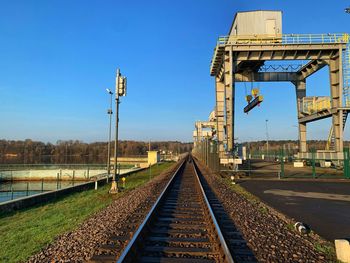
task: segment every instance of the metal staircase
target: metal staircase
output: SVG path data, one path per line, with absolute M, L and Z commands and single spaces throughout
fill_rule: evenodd
M 346 49 L 344 53 L 343 54 L 343 88 L 344 106 L 346 107 L 350 107 L 350 64 L 350 43 L 348 42 L 346 46 Z
M 335 136 L 333 128 L 333 125 L 332 125 L 330 130 L 326 146 L 326 150 L 334 150 L 335 148 Z M 343 131 L 345 128 L 345 126 L 349 111 L 344 111 L 343 114 Z
M 342 57 L 343 65 L 343 105 L 345 108 L 349 107 L 350 109 L 350 48 L 349 35 L 344 35 L 344 41 L 347 42 L 345 51 L 343 53 L 343 59 Z M 335 146 L 335 133 L 334 135 L 333 124 L 332 126 L 329 133 L 329 134 L 326 146 L 326 150 L 334 150 Z M 345 110 L 343 112 L 343 130 L 344 130 L 349 111 Z

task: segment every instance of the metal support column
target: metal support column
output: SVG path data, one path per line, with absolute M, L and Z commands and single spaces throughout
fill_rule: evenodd
M 333 58 L 329 60 L 329 69 L 330 79 L 331 97 L 332 101 L 331 102 L 332 111 L 334 112 L 332 115 L 332 121 L 334 137 L 334 141 L 335 145 L 334 150 L 337 152 L 343 152 L 343 111 L 338 108 L 342 107 L 343 85 L 342 62 L 342 49 L 340 48 L 337 54 Z
M 220 81 L 220 80 L 217 76 L 216 79 L 215 85 L 216 91 L 216 109 L 217 129 L 217 136 L 219 148 L 219 157 L 222 158 L 224 157 L 224 151 L 225 153 L 224 146 L 224 139 L 225 133 L 224 135 L 225 118 L 224 120 L 225 112 L 225 87 L 224 83 Z
M 297 114 L 298 118 L 302 117 L 301 113 L 302 103 L 303 98 L 306 96 L 306 79 L 304 79 L 294 83 L 296 87 L 296 91 L 297 109 Z M 299 148 L 299 152 L 304 153 L 307 151 L 306 136 L 306 123 L 298 123 L 298 128 Z
M 234 65 L 233 59 L 232 48 L 228 51 L 226 51 L 224 59 L 224 79 L 226 95 L 225 97 L 226 105 L 226 131 L 227 147 L 227 151 L 233 153 L 234 149 L 234 100 L 235 88 L 233 80 L 233 69 Z

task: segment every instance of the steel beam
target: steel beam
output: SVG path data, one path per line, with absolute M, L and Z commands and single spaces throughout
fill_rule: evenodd
M 298 118 L 298 122 L 301 123 L 306 123 L 315 121 L 327 118 L 332 116 L 332 111 L 322 111 L 324 112 L 319 112 L 309 115 Z
M 342 49 L 346 49 L 346 44 L 344 43 L 329 43 L 327 44 L 316 43 L 312 44 L 276 44 L 256 45 L 252 44 L 236 45 L 225 45 L 225 50 L 228 51 L 232 49 L 234 51 L 232 52 L 243 51 L 261 51 L 274 52 L 277 54 L 278 52 L 299 51 L 304 51 L 307 53 L 311 53 L 314 51 L 333 50 L 337 51 L 340 47 Z M 264 59 L 259 59 L 262 60 Z
M 321 43 L 319 44 L 255 44 L 233 45 L 218 45 L 215 50 L 212 60 L 210 71 L 211 76 L 216 76 L 223 66 L 224 49 L 225 51 L 233 50 L 233 52 L 238 52 L 237 59 L 238 61 L 255 60 L 263 61 L 264 60 L 285 60 L 287 59 L 292 60 L 297 59 L 304 60 L 327 59 L 331 57 L 335 51 L 346 48 L 346 44 L 342 43 Z
M 299 79 L 300 80 L 305 79 L 313 74 L 327 65 L 327 62 L 324 60 L 320 60 L 316 59 L 318 60 L 313 60 L 309 62 L 305 65 L 298 71 L 297 72 Z
M 263 100 L 263 97 L 260 95 L 258 96 L 247 105 L 244 109 L 244 113 L 247 113 L 255 107 L 259 105 Z
M 294 82 L 298 80 L 299 78 L 298 74 L 294 72 L 245 72 L 241 73 L 236 73 L 234 74 L 235 82 L 268 82 L 272 81 L 279 82 Z
M 308 52 L 307 50 L 294 50 L 278 51 L 274 52 L 270 51 L 260 50 L 255 51 L 251 50 L 245 51 L 234 51 L 237 55 L 238 62 L 244 61 L 248 60 L 253 61 L 265 60 L 263 61 L 272 60 L 327 60 L 333 58 L 334 50 L 316 50 L 312 52 Z

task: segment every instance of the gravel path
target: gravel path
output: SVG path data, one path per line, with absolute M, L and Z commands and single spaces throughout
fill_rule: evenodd
M 148 183 L 133 190 L 121 197 L 115 200 L 109 206 L 98 212 L 86 220 L 75 230 L 58 236 L 53 243 L 49 245 L 40 252 L 30 258 L 27 262 L 84 262 L 90 259 L 93 255 L 100 254 L 106 254 L 106 251 L 100 249 L 103 245 L 111 243 L 109 238 L 119 236 L 125 236 L 128 238 L 122 242 L 116 241 L 119 249 L 114 249 L 112 254 L 118 255 L 139 225 L 142 221 L 147 212 L 151 207 L 177 167 L 178 164 L 168 169 Z
M 321 252 L 315 248 L 315 244 L 325 243 L 318 235 L 302 236 L 290 227 L 291 223 L 288 218 L 284 217 L 273 209 L 260 202 L 252 202 L 242 195 L 233 191 L 227 183 L 225 183 L 221 177 L 211 173 L 201 165 L 199 166 L 204 176 L 221 202 L 226 210 L 230 215 L 236 226 L 241 232 L 246 240 L 248 245 L 254 253 L 259 262 L 336 262 L 336 260 L 327 254 Z

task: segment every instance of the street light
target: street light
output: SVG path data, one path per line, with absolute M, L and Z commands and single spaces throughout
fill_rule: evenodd
M 267 151 L 266 154 L 268 158 L 269 148 L 269 142 L 268 127 L 268 119 L 265 120 L 266 124 L 266 138 L 267 146 L 266 149 Z
M 112 114 L 113 114 L 112 107 L 112 97 L 113 93 L 110 89 L 106 89 L 107 92 L 110 96 L 110 106 L 108 110 L 107 109 L 107 113 L 109 116 L 109 132 L 108 143 L 107 164 L 107 184 L 110 176 L 110 154 L 111 136 L 111 130 Z

